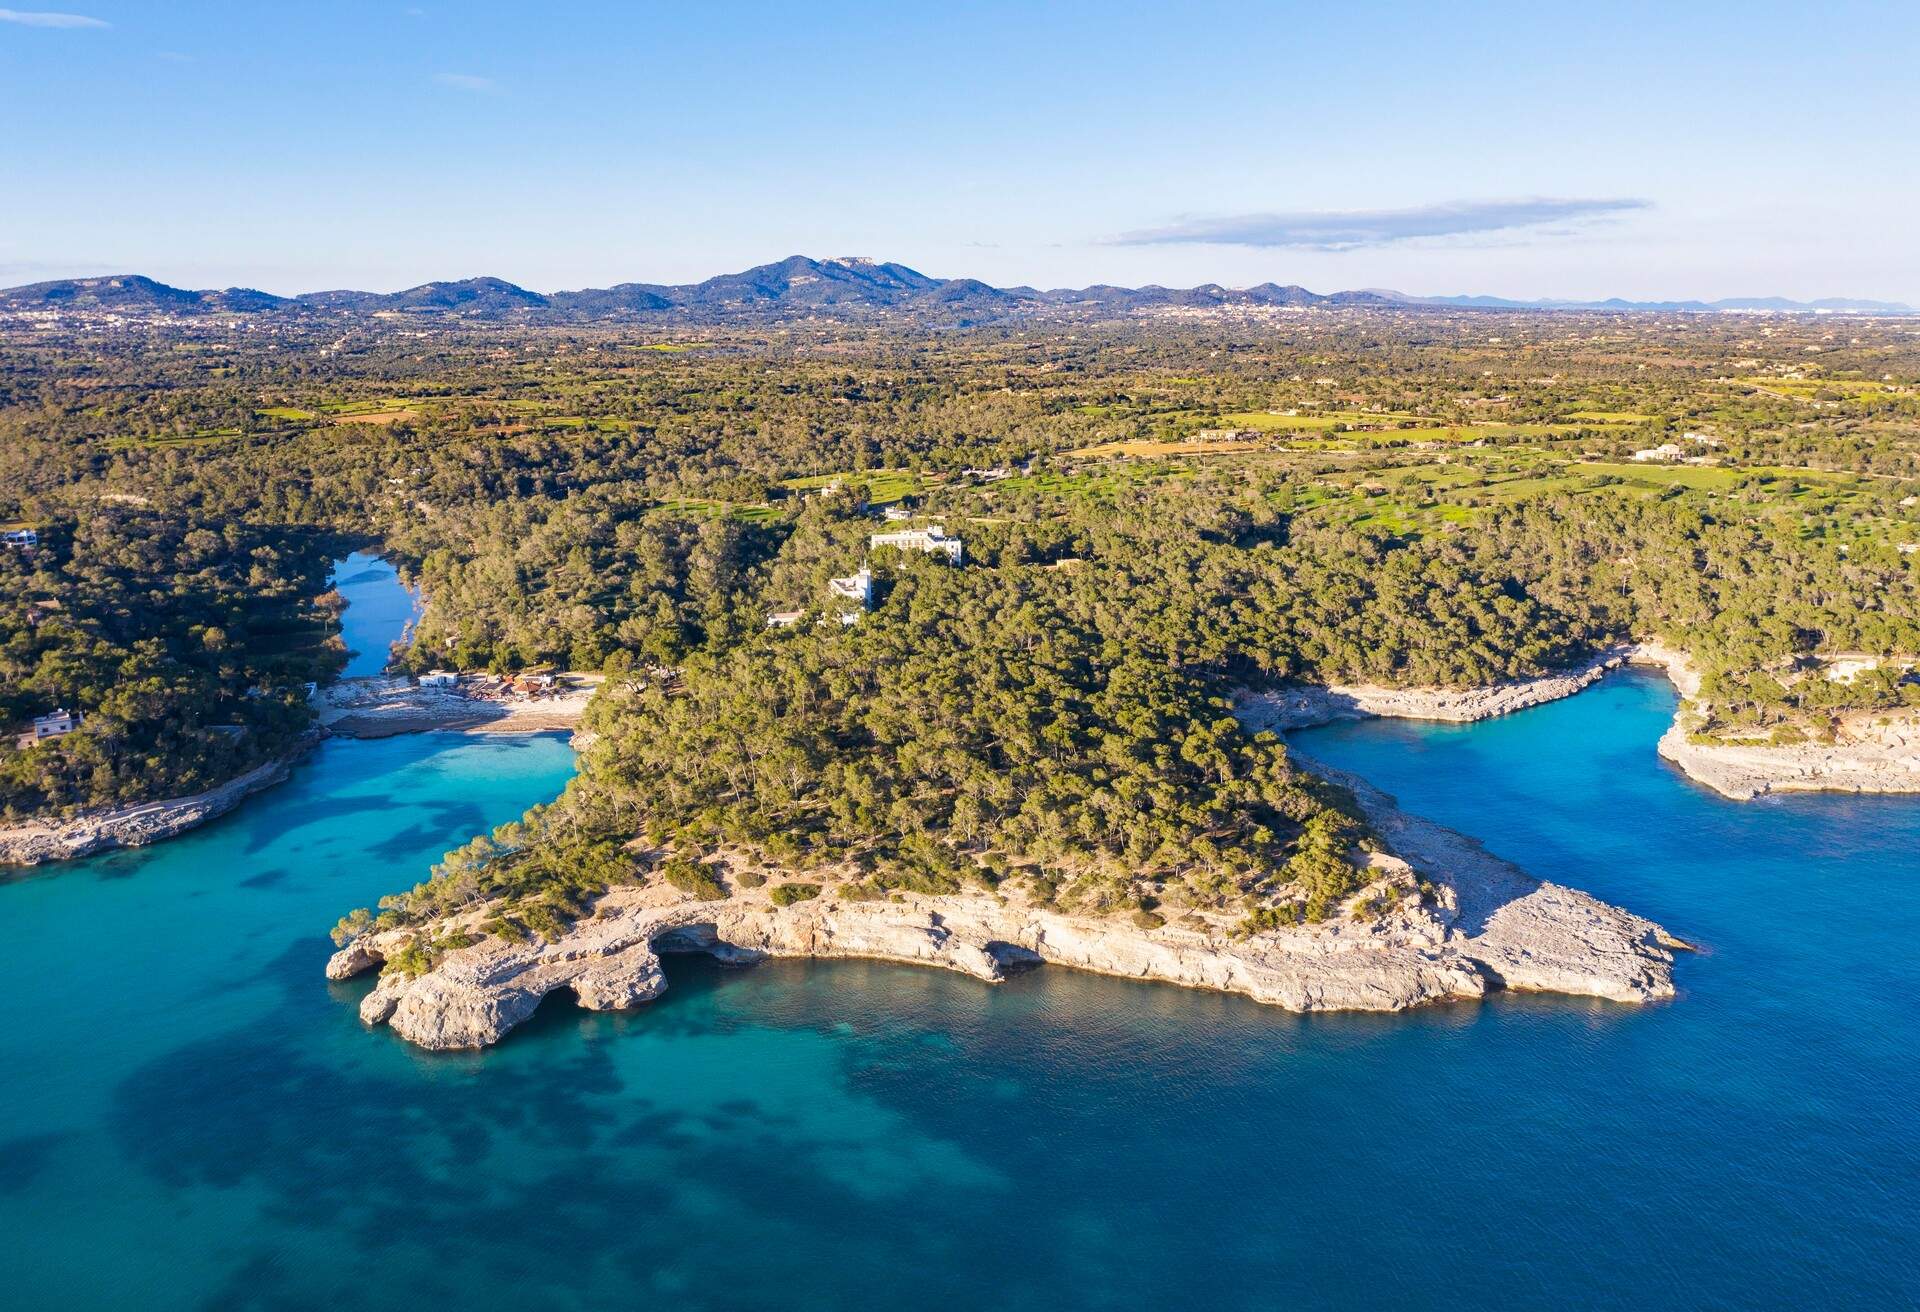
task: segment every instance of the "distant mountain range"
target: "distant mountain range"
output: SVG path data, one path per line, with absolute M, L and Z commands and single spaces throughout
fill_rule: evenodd
M 1913 308 L 1897 303 L 1832 298 L 1805 303 L 1770 297 L 1712 301 L 1523 301 L 1484 296 L 1416 297 L 1380 288 L 1318 294 L 1298 286 L 1267 283 L 1236 290 L 1212 284 L 1189 288 L 1095 286 L 1079 289 L 997 288 L 975 279 L 939 279 L 898 264 L 855 258 L 823 260 L 797 257 L 688 285 L 625 283 L 607 288 L 541 294 L 491 276 L 425 284 L 393 293 L 338 290 L 283 297 L 251 289 L 185 290 L 136 275 L 59 280 L 0 290 L 0 311 L 67 309 L 103 312 L 194 315 L 227 313 L 414 314 L 493 319 L 599 320 L 672 316 L 703 321 L 725 318 L 771 318 L 884 311 L 969 323 L 1054 307 L 1116 314 L 1151 308 L 1280 307 L 1466 308 L 1635 312 L 1836 312 L 1911 315 Z

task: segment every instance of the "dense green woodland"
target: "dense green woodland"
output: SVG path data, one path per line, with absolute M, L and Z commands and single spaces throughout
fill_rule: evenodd
M 197 792 L 286 752 L 310 724 L 303 683 L 331 676 L 345 661 L 325 591 L 329 553 L 323 536 L 228 522 L 217 527 L 173 514 L 103 506 L 81 518 L 44 525 L 37 551 L 0 550 L 0 722 L 25 725 L 36 715 L 61 707 L 83 716 L 83 730 L 23 751 L 0 747 L 0 806 L 8 817 Z
M 646 876 L 636 834 L 688 888 L 709 877 L 687 863 L 717 853 L 838 882 L 855 895 L 1007 884 L 1059 905 L 1153 916 L 1189 906 L 1231 911 L 1254 925 L 1329 914 L 1358 884 L 1363 831 L 1344 799 L 1230 718 L 1236 690 L 1292 680 L 1466 686 L 1548 671 L 1630 637 L 1660 637 L 1691 652 L 1706 674 L 1707 733 L 1776 738 L 1825 733 L 1841 711 L 1887 712 L 1920 699 L 1895 664 L 1843 683 L 1800 674 L 1822 652 L 1920 655 L 1920 519 L 1920 338 L 1896 323 L 1841 339 L 1820 322 L 1354 311 L 1247 320 L 1135 320 L 924 334 L 851 325 L 655 343 L 608 331 L 435 323 L 240 342 L 210 327 L 61 336 L 17 328 L 0 357 L 0 518 L 41 528 L 42 550 L 5 556 L 3 709 L 14 724 L 59 705 L 84 713 L 83 732 L 24 752 L 0 745 L 9 814 L 187 792 L 284 751 L 308 723 L 299 683 L 334 671 L 324 560 L 344 542 L 380 541 L 431 600 L 405 665 L 506 670 L 546 663 L 616 675 L 591 714 L 601 740 L 563 800 L 464 850 L 384 913 L 395 921 L 503 897 L 502 933 L 549 928 L 610 882 Z M 844 628 L 825 584 L 859 566 L 879 522 L 868 498 L 965 536 L 964 569 L 879 551 L 875 610 Z M 1632 453 L 1664 442 L 1692 461 L 1636 465 Z M 777 609 L 805 612 L 791 629 L 766 628 Z

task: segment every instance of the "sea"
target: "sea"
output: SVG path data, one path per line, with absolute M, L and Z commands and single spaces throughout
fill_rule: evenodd
M 559 792 L 574 768 L 564 737 L 415 736 L 325 743 L 281 785 L 204 828 L 156 846 L 11 875 L 0 894 L 0 1308 L 162 1309 L 404 1308 L 1433 1309 L 1887 1308 L 1920 1306 L 1920 987 L 1920 799 L 1808 796 L 1734 804 L 1696 788 L 1654 755 L 1675 697 L 1658 676 L 1625 671 L 1570 699 L 1469 727 L 1370 721 L 1299 732 L 1293 742 L 1530 869 L 1651 917 L 1700 947 L 1678 963 L 1679 997 L 1651 1007 L 1518 994 L 1394 1015 L 1293 1015 L 1235 997 L 1040 968 L 993 987 L 949 972 L 863 962 L 769 962 L 744 970 L 670 957 L 667 994 L 633 1013 L 592 1015 L 557 997 L 491 1051 L 429 1055 L 356 1018 L 368 982 L 323 979 L 334 919 L 421 879 L 441 852 Z M 381 652 L 414 610 L 387 566 L 343 561 L 353 647 Z

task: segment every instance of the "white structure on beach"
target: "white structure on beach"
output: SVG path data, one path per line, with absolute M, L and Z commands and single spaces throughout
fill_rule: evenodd
M 419 684 L 424 687 L 451 687 L 456 685 L 458 681 L 458 675 L 454 671 L 444 670 L 433 670 L 419 676 Z
M 925 528 L 878 534 L 870 536 L 870 549 L 890 547 L 906 550 L 916 550 L 929 554 L 944 553 L 953 565 L 964 564 L 964 547 L 961 539 L 947 536 L 943 525 Z

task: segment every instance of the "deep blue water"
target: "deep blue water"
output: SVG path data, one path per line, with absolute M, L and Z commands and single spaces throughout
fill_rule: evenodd
M 351 655 L 342 677 L 378 676 L 388 664 L 390 644 L 399 640 L 420 612 L 420 598 L 399 583 L 396 567 L 378 556 L 357 551 L 334 564 L 333 584 L 349 604 L 342 617 L 342 636 Z
M 851 1308 L 1655 1308 L 1912 1306 L 1920 1294 L 1920 1083 L 1913 1074 L 1920 802 L 1818 798 L 1741 806 L 1695 791 L 1653 757 L 1672 700 L 1663 683 L 1629 674 L 1559 704 L 1470 728 L 1347 725 L 1301 735 L 1303 745 L 1537 870 L 1648 913 L 1708 949 L 1681 964 L 1682 998 L 1653 1008 L 1518 997 L 1389 1017 L 1295 1017 L 1238 999 L 1043 969 L 994 988 L 949 973 L 857 963 L 768 963 L 742 973 L 676 960 L 666 997 L 630 1015 L 589 1016 L 557 1001 L 486 1054 L 424 1055 L 354 1017 L 365 984 L 325 984 L 326 928 L 341 911 L 417 879 L 440 850 L 558 790 L 571 766 L 562 740 L 432 736 L 328 744 L 287 784 L 194 835 L 0 884 L 0 1221 L 4 1307 Z

